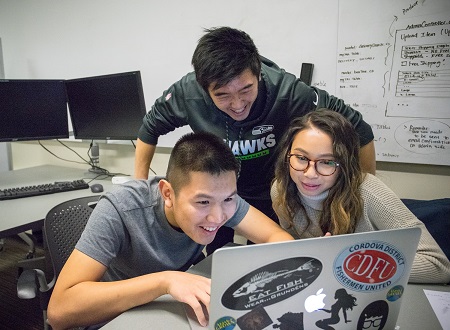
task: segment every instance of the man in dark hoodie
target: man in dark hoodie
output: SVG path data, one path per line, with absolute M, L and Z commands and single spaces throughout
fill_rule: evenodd
M 241 168 L 238 183 L 238 194 L 252 205 L 277 222 L 276 216 L 272 208 L 270 196 L 270 187 L 274 172 L 274 164 L 277 157 L 276 147 L 279 140 L 292 119 L 321 108 L 327 108 L 341 113 L 353 124 L 359 134 L 361 149 L 361 163 L 363 171 L 375 174 L 375 152 L 372 129 L 362 118 L 361 114 L 347 105 L 341 100 L 317 88 L 308 86 L 292 74 L 286 72 L 271 61 L 259 55 L 258 51 L 252 39 L 245 32 L 229 27 L 207 29 L 195 49 L 192 60 L 194 72 L 189 73 L 171 86 L 156 101 L 144 119 L 143 124 L 138 134 L 135 164 L 135 178 L 146 180 L 159 137 L 181 126 L 189 125 L 194 132 L 203 131 L 211 132 L 224 139 L 241 163 Z M 206 248 L 209 253 L 233 240 L 233 229 L 223 228 L 216 236 L 215 240 Z

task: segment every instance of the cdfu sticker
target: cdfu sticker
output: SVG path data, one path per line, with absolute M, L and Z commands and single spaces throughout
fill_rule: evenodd
M 378 291 L 389 287 L 397 281 L 403 275 L 405 268 L 405 259 L 402 253 L 394 246 L 385 242 L 375 241 L 370 241 L 359 243 L 352 245 L 341 252 L 335 260 L 334 265 L 334 274 L 336 278 L 342 285 L 355 291 Z

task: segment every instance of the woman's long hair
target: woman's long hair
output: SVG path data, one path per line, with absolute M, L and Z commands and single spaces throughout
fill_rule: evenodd
M 324 203 L 320 220 L 320 225 L 324 233 L 328 231 L 333 235 L 351 233 L 355 231 L 356 223 L 363 211 L 363 203 L 360 193 L 359 188 L 363 180 L 363 176 L 359 161 L 359 140 L 356 132 L 351 123 L 341 115 L 328 109 L 322 109 L 308 113 L 302 117 L 294 119 L 279 144 L 279 157 L 276 163 L 274 181 L 276 185 L 277 195 L 273 202 L 273 206 L 279 218 L 288 222 L 292 228 L 294 215 L 301 211 L 308 222 L 305 231 L 311 223 L 301 202 L 297 187 L 290 177 L 290 168 L 288 155 L 291 151 L 292 143 L 297 133 L 305 129 L 315 127 L 330 136 L 333 142 L 333 154 L 336 160 L 340 165 L 336 172 L 337 177 L 335 185 L 331 187 L 328 195 Z M 297 234 L 301 236 L 302 232 Z

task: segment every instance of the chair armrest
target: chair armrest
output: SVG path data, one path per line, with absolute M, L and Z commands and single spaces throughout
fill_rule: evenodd
M 36 276 L 34 270 L 24 270 L 20 275 L 18 279 L 17 286 L 17 294 L 20 299 L 31 299 L 36 297 L 37 289 L 36 280 Z
M 53 286 L 55 281 L 53 280 L 49 283 L 47 283 L 45 274 L 42 270 L 38 269 L 28 269 L 23 271 L 20 275 L 18 279 L 17 286 L 17 294 L 20 299 L 31 299 L 36 297 L 37 289 L 38 291 L 36 280 L 37 278 L 39 285 L 39 292 L 46 292 L 50 290 Z

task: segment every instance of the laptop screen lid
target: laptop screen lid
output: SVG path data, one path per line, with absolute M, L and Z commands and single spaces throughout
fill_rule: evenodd
M 420 228 L 386 230 L 281 242 L 223 248 L 216 250 L 212 256 L 211 277 L 212 281 L 209 324 L 208 329 L 222 330 L 241 329 L 321 329 L 391 329 L 395 328 L 402 301 L 402 296 L 407 284 L 420 236 Z M 188 318 L 192 329 L 202 329 L 197 323 L 188 312 Z

